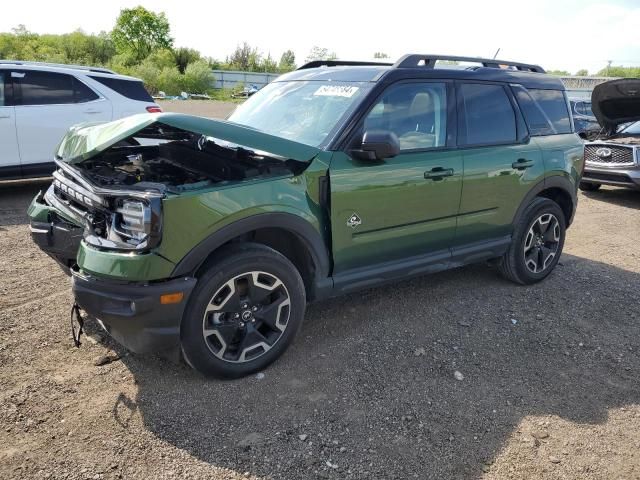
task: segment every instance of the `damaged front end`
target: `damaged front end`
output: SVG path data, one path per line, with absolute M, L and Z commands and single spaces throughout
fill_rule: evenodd
M 80 242 L 101 251 L 144 253 L 157 247 L 162 241 L 163 217 L 163 200 L 173 196 L 252 180 L 297 175 L 317 153 L 317 149 L 259 132 L 236 124 L 176 114 L 140 115 L 109 123 L 74 127 L 61 142 L 56 155 L 57 170 L 53 174 L 54 180 L 47 192 L 36 197 L 29 210 L 32 236 L 35 242 L 67 270 L 73 267 Z

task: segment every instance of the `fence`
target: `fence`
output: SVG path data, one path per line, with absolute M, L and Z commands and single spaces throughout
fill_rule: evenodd
M 590 100 L 593 89 L 596 85 L 618 78 L 616 77 L 595 77 L 573 76 L 571 77 L 561 77 L 567 91 L 568 97 L 577 99 Z
M 241 84 L 246 86 L 251 85 L 255 85 L 259 88 L 261 88 L 272 81 L 279 76 L 279 74 L 271 73 L 261 73 L 237 71 L 213 70 L 213 74 L 215 78 L 214 88 L 218 89 L 225 88 L 233 88 Z

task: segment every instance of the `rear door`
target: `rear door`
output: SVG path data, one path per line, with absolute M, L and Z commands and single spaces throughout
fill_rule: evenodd
M 458 102 L 458 142 L 464 163 L 464 174 L 458 226 L 456 234 L 455 247 L 498 240 L 511 234 L 514 215 L 532 186 L 543 180 L 545 169 L 540 147 L 530 140 L 529 133 L 510 89 L 507 85 L 488 83 L 462 82 L 457 84 Z
M 52 163 L 55 148 L 70 127 L 78 123 L 107 121 L 111 120 L 112 115 L 110 103 L 104 99 L 73 75 L 55 72 L 28 70 L 11 70 L 13 85 L 17 135 L 23 172 L 27 175 L 43 168 Z
M 0 70 L 0 178 L 12 177 L 16 177 L 20 176 L 20 161 L 15 124 L 15 111 L 10 100 L 11 85 L 9 71 L 7 70 Z
M 400 141 L 401 153 L 382 162 L 360 161 L 350 156 L 348 151 L 335 153 L 331 163 L 330 179 L 331 197 L 331 222 L 335 273 L 385 262 L 395 262 L 410 257 L 433 254 L 443 263 L 448 263 L 450 247 L 454 238 L 462 181 L 462 157 L 455 147 L 455 110 L 453 83 L 441 81 L 417 81 L 396 83 L 388 87 L 366 116 L 361 126 L 357 129 L 356 142 L 366 130 L 387 130 L 396 134 Z

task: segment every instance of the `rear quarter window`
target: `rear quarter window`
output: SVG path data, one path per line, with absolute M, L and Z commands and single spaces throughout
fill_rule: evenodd
M 528 89 L 519 86 L 513 89 L 522 110 L 532 136 L 542 136 L 558 134 L 566 134 L 572 132 L 569 112 L 563 90 Z
M 152 98 L 145 88 L 141 81 L 133 80 L 128 80 L 109 77 L 93 76 L 89 75 L 90 78 L 104 85 L 129 99 L 147 102 L 153 102 Z

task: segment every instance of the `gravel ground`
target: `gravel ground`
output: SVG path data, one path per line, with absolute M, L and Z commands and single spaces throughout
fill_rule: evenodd
M 608 188 L 582 196 L 574 225 L 570 229 L 561 262 L 546 282 L 523 288 L 501 279 L 491 267 L 476 265 L 310 305 L 301 333 L 286 354 L 262 375 L 227 382 L 206 380 L 186 367 L 158 357 L 130 355 L 107 338 L 92 323 L 80 349 L 73 348 L 69 334 L 70 288 L 65 274 L 30 242 L 25 210 L 32 196 L 46 183 L 0 185 L 0 375 L 0 478 L 73 479 L 164 478 L 329 478 L 640 479 L 640 265 L 640 193 Z

